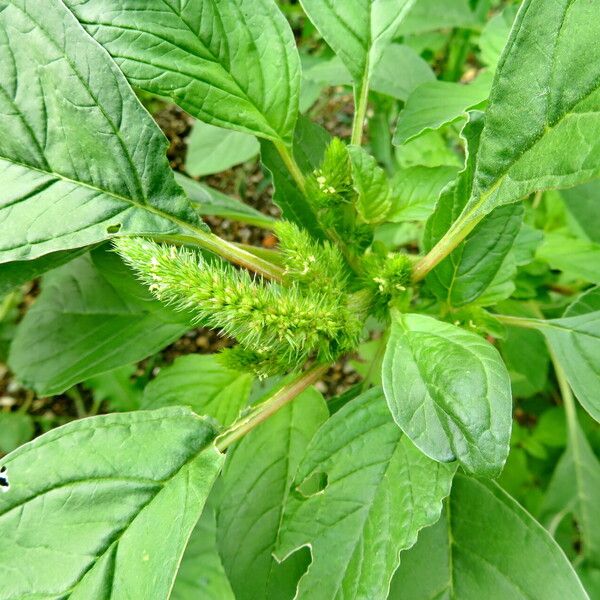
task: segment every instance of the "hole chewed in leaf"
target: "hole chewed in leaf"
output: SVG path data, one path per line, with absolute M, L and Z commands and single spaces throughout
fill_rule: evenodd
M 5 492 L 9 491 L 10 485 L 8 479 L 7 469 L 6 466 L 4 466 L 0 468 L 0 492 Z
M 299 496 L 306 499 L 317 494 L 324 492 L 328 484 L 328 477 L 326 473 L 320 472 L 315 472 L 310 475 L 299 485 L 295 489 Z

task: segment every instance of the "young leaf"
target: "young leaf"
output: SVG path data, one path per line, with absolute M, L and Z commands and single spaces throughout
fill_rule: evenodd
M 89 378 L 84 381 L 84 386 L 92 390 L 95 403 L 107 402 L 110 411 L 122 412 L 140 409 L 142 394 L 143 390 L 140 382 L 134 382 L 132 379 L 137 369 L 137 365 L 133 364 L 129 364 Z
M 479 106 L 488 98 L 492 82 L 492 76 L 484 72 L 473 83 L 466 85 L 452 82 L 436 81 L 425 83 L 415 89 L 408 98 L 405 107 L 400 113 L 393 141 L 394 145 L 401 145 L 417 137 L 426 131 L 438 129 L 467 116 L 467 111 Z
M 217 550 L 215 510 L 211 494 L 208 499 L 200 518 L 192 533 L 181 562 L 169 600 L 236 600 L 226 575 L 219 555 Z
M 512 26 L 516 17 L 518 6 L 507 6 L 502 12 L 491 18 L 482 30 L 478 43 L 481 53 L 481 59 L 483 63 L 491 69 L 495 70 L 500 59 L 502 52 L 508 41 Z
M 291 29 L 273 0 L 196 0 L 192 2 L 176 2 L 172 0 L 149 0 L 141 4 L 136 0 L 126 0 L 116 5 L 110 0 L 67 0 L 66 3 L 90 34 L 107 49 L 130 82 L 136 87 L 155 94 L 168 97 L 192 115 L 214 125 L 236 129 L 291 145 L 298 111 L 300 76 L 300 63 Z
M 278 541 L 283 510 L 299 462 L 309 441 L 328 416 L 327 406 L 319 393 L 314 390 L 308 390 L 262 424 L 229 451 L 222 478 L 221 499 L 217 515 L 217 537 L 222 560 L 238 600 L 293 598 L 299 577 L 306 569 L 308 561 L 302 553 L 281 564 L 273 558 L 272 553 Z
M 418 0 L 414 5 L 397 31 L 397 35 L 402 36 L 414 34 L 420 34 L 437 30 L 437 29 L 468 28 L 481 26 L 482 19 L 477 12 L 473 11 L 470 5 L 470 0 L 454 0 L 444 6 L 444 10 L 440 10 L 439 0 Z
M 356 209 L 361 219 L 366 223 L 374 224 L 384 221 L 391 207 L 391 191 L 388 178 L 384 170 L 378 166 L 377 161 L 362 148 L 358 146 L 349 146 L 347 150 L 350 157 L 354 187 L 358 195 L 356 202 Z
M 465 209 L 465 216 L 480 216 L 488 213 L 498 206 L 516 201 L 537 190 L 569 187 L 600 176 L 600 152 L 598 147 L 600 136 L 600 47 L 594 43 L 600 33 L 600 25 L 594 4 L 586 0 L 526 0 L 520 10 L 496 74 L 486 115 L 485 129 L 482 135 L 472 197 Z
M 0 243 L 0 262 L 33 259 L 46 254 L 93 244 L 106 239 L 116 232 L 161 234 L 179 231 L 188 224 L 194 229 L 201 226 L 182 190 L 174 182 L 166 157 L 166 140 L 137 99 L 123 76 L 109 56 L 84 32 L 62 2 L 30 3 L 23 0 L 3 0 L 0 4 L 0 113 L 0 179 L 3 183 L 0 204 L 0 225 L 4 231 Z
M 419 221 L 426 220 L 432 213 L 441 192 L 447 184 L 456 178 L 458 169 L 450 166 L 426 167 L 420 165 L 399 170 L 391 180 L 392 192 L 392 206 L 386 220 L 393 222 L 400 222 L 412 220 Z
M 34 434 L 34 424 L 30 414 L 19 412 L 0 412 L 0 453 L 9 453 L 33 438 Z
M 434 523 L 439 517 L 442 499 L 448 494 L 455 469 L 453 465 L 443 465 L 426 458 L 396 426 L 391 418 L 380 389 L 374 389 L 348 403 L 323 425 L 311 442 L 299 466 L 285 510 L 276 557 L 281 560 L 302 546 L 309 545 L 313 562 L 300 581 L 296 597 L 320 600 L 331 600 L 335 598 L 381 600 L 386 598 L 392 574 L 398 565 L 401 551 L 413 545 L 420 529 Z
M 44 281 L 42 293 L 20 324 L 11 348 L 9 362 L 20 381 L 44 395 L 60 393 L 77 383 L 95 375 L 138 361 L 158 351 L 181 336 L 190 327 L 189 316 L 170 310 L 154 300 L 144 287 L 136 281 L 116 255 L 99 250 L 91 255 L 83 256 L 47 275 Z
M 260 146 L 255 137 L 242 132 L 230 131 L 201 122 L 197 120 L 187 141 L 187 152 L 185 166 L 186 171 L 193 177 L 199 177 L 227 170 L 231 167 L 255 158 L 259 154 Z
M 0 521 L 3 533 L 0 539 L 0 557 L 3 571 L 2 596 L 7 600 L 21 600 L 27 597 L 111 598 L 165 598 L 169 595 L 183 551 L 222 463 L 222 456 L 211 443 L 215 433 L 209 423 L 186 409 L 177 408 L 95 417 L 74 422 L 50 432 L 2 459 L 10 485 L 8 492 L 0 495 Z
M 456 474 L 450 498 L 443 517 L 434 527 L 424 531 L 415 547 L 403 556 L 402 563 L 394 579 L 389 600 L 428 600 L 432 598 L 446 598 L 450 600 L 468 600 L 522 598 L 553 600 L 584 600 L 588 598 L 570 563 L 560 548 L 543 528 L 513 499 L 496 484 Z
M 434 459 L 447 462 L 457 460 L 468 471 L 488 476 L 499 475 L 508 454 L 512 412 L 510 380 L 507 370 L 497 350 L 478 335 L 428 316 L 395 312 L 392 316 L 392 326 L 383 364 L 383 388 L 394 420 L 423 452 Z
M 316 222 L 310 205 L 307 201 L 304 194 L 290 174 L 288 169 L 273 144 L 267 141 L 261 141 L 261 158 L 264 165 L 272 175 L 275 191 L 273 200 L 281 208 L 283 218 L 294 222 L 301 226 L 317 239 L 324 239 L 325 235 Z M 320 166 L 324 153 L 331 139 L 328 133 L 323 129 L 302 116 L 298 121 L 294 139 L 294 154 L 300 168 L 305 173 L 309 173 Z
M 141 408 L 149 409 L 181 405 L 191 407 L 196 413 L 211 416 L 224 426 L 230 425 L 239 415 L 242 409 L 247 405 L 253 381 L 252 375 L 231 370 L 221 365 L 215 355 L 202 355 L 194 354 L 177 358 L 174 364 L 161 370 L 156 378 L 145 387 Z
M 341 59 L 350 72 L 360 96 L 362 90 L 368 88 L 375 64 L 380 58 L 385 48 L 393 39 L 400 24 L 413 4 L 415 0 L 348 0 L 343 5 L 321 0 L 301 0 L 302 5 L 309 18 L 315 25 L 326 41 Z
M 523 207 L 518 204 L 499 208 L 482 221 L 453 252 L 442 261 L 427 277 L 427 285 L 439 299 L 455 307 L 459 307 L 472 302 L 482 295 L 497 275 L 519 232 L 523 217 Z M 460 214 L 467 203 L 472 191 L 472 184 L 476 163 L 476 156 L 484 120 L 474 115 L 472 119 L 462 132 L 467 142 L 468 156 L 465 168 L 455 183 L 445 189 L 439 199 L 435 210 L 427 222 L 423 242 L 426 251 L 431 250 L 447 231 Z
M 600 462 L 594 453 L 578 423 L 575 422 L 569 429 L 568 447 L 557 465 L 546 493 L 541 511 L 541 520 L 552 533 L 567 514 L 571 514 L 576 518 L 582 541 L 581 554 L 589 565 L 600 568 L 600 523 L 597 517 L 598 506 L 600 506 Z

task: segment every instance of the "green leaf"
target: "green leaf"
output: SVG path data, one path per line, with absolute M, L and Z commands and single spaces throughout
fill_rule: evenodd
M 180 337 L 190 326 L 188 316 L 165 307 L 153 299 L 147 290 L 133 278 L 131 273 L 114 254 L 97 250 L 92 256 L 85 255 L 47 275 L 42 286 L 42 292 L 19 326 L 10 351 L 9 363 L 19 380 L 42 395 L 50 395 L 62 392 L 78 382 L 121 366 L 136 362 L 158 351 Z
M 439 299 L 457 307 L 471 303 L 484 293 L 501 269 L 504 260 L 510 251 L 522 225 L 524 208 L 520 205 L 511 205 L 499 208 L 480 222 L 477 226 L 456 249 L 439 264 L 427 277 L 427 285 Z M 476 166 L 476 156 L 483 124 L 483 120 L 474 115 L 462 133 L 467 143 L 468 153 L 466 166 L 455 183 L 445 189 L 439 199 L 434 212 L 427 222 L 424 234 L 423 244 L 426 251 L 430 251 L 444 235 L 462 212 L 471 195 L 473 176 Z
M 401 168 L 407 168 L 415 166 L 437 167 L 440 166 L 452 166 L 461 167 L 463 162 L 454 149 L 449 146 L 446 139 L 437 131 L 429 131 L 400 147 L 395 147 L 395 153 L 396 161 Z
M 85 380 L 84 385 L 92 390 L 95 403 L 107 402 L 111 412 L 116 411 L 122 412 L 140 409 L 142 396 L 142 387 L 131 380 L 137 369 L 137 365 L 131 363 L 105 373 L 99 374 Z
M 0 262 L 28 260 L 47 254 L 97 243 L 116 233 L 164 234 L 201 226 L 182 190 L 175 183 L 165 155 L 167 143 L 161 132 L 137 99 L 121 73 L 111 59 L 83 30 L 61 2 L 31 4 L 23 0 L 0 0 L 0 111 L 4 116 L 0 123 L 0 179 L 3 183 L 0 204 L 0 225 L 5 232 L 0 242 Z
M 588 597 L 564 553 L 545 530 L 513 499 L 496 484 L 457 474 L 454 480 L 450 501 L 443 517 L 435 527 L 423 531 L 416 546 L 403 556 L 403 561 L 394 579 L 389 600 L 428 600 L 435 598 L 453 600 L 500 600 L 518 598 L 553 600 L 586 600 Z
M 537 251 L 537 258 L 543 260 L 549 264 L 551 268 L 563 271 L 565 275 L 592 283 L 600 284 L 600 244 L 572 237 L 559 233 L 545 233 L 543 242 Z
M 391 182 L 393 191 L 392 196 L 392 207 L 386 220 L 393 222 L 401 222 L 413 220 L 418 221 L 426 220 L 432 213 L 441 192 L 449 182 L 456 179 L 458 168 L 449 166 L 428 167 L 420 166 L 415 166 L 397 171 Z
M 434 130 L 467 117 L 467 111 L 477 107 L 487 100 L 491 88 L 492 78 L 490 74 L 483 72 L 473 83 L 466 85 L 458 83 L 441 81 L 434 81 L 422 84 L 414 90 L 408 98 L 405 107 L 400 113 L 393 141 L 394 145 L 402 145 L 429 130 Z
M 255 137 L 245 133 L 231 130 L 229 131 L 198 121 L 194 125 L 191 133 L 187 140 L 187 152 L 185 166 L 186 171 L 193 177 L 199 177 L 224 171 L 231 167 L 250 160 L 257 156 L 260 150 L 260 145 Z
M 317 430 L 328 418 L 327 406 L 319 393 L 314 390 L 308 390 L 259 426 L 228 452 L 222 479 L 222 498 L 218 508 L 217 534 L 222 560 L 238 600 L 255 600 L 292 599 L 298 580 L 307 567 L 306 555 L 297 555 L 280 565 L 273 557 L 272 553 L 278 541 L 283 510 L 298 465 L 307 445 Z
M 273 200 L 281 208 L 283 218 L 294 222 L 301 226 L 317 239 L 324 239 L 324 234 L 316 222 L 311 207 L 308 203 L 304 194 L 298 187 L 281 157 L 272 143 L 265 141 L 261 141 L 261 160 L 272 176 L 275 190 Z M 320 166 L 326 149 L 331 140 L 329 134 L 322 128 L 305 118 L 301 117 L 296 128 L 293 148 L 295 157 L 303 173 L 310 173 Z
M 0 412 L 0 453 L 8 453 L 32 439 L 34 435 L 34 426 L 32 418 L 28 414 L 20 412 Z
M 177 172 L 174 177 L 187 194 L 194 208 L 199 215 L 214 215 L 264 228 L 272 228 L 275 222 L 273 218 L 255 209 L 239 200 L 230 197 L 210 187 Z
M 349 71 L 360 95 L 361 91 L 368 87 L 375 66 L 385 49 L 392 41 L 401 23 L 414 3 L 414 0 L 347 0 L 343 5 L 321 0 L 301 0 L 302 5 L 309 18 L 317 28 L 325 40 L 340 58 Z
M 484 64 L 495 70 L 509 38 L 510 32 L 516 16 L 518 8 L 517 6 L 508 6 L 501 12 L 488 21 L 481 34 L 478 43 L 481 53 L 481 59 Z
M 600 175 L 600 86 L 600 46 L 594 42 L 600 33 L 600 22 L 597 18 L 596 7 L 587 0 L 526 0 L 520 10 L 494 80 L 478 157 L 472 197 L 464 211 L 466 221 L 489 213 L 497 206 L 514 202 L 537 190 L 568 187 L 588 181 Z
M 590 241 L 600 244 L 600 211 L 598 211 L 598 206 L 600 202 L 600 181 L 594 181 L 562 192 L 562 196 L 566 205 L 568 211 L 574 218 L 580 228 Z
M 600 523 L 597 518 L 597 512 L 600 505 L 600 462 L 594 453 L 578 423 L 574 422 L 569 428 L 568 446 L 557 465 L 545 495 L 540 519 L 552 533 L 567 514 L 571 514 L 575 517 L 582 540 L 582 548 L 580 552 L 588 564 L 600 569 Z
M 173 364 L 161 370 L 156 378 L 145 387 L 141 408 L 151 409 L 169 406 L 183 405 L 191 407 L 196 413 L 211 416 L 224 426 L 230 425 L 239 415 L 242 409 L 247 405 L 253 381 L 252 375 L 231 370 L 221 365 L 215 355 L 204 355 L 195 354 L 178 357 Z
M 405 101 L 414 89 L 426 82 L 434 80 L 435 76 L 429 65 L 411 48 L 402 44 L 391 43 L 384 48 L 378 60 L 374 65 L 370 85 L 372 90 L 400 100 Z M 304 76 L 308 82 L 317 83 L 324 86 L 352 85 L 352 77 L 350 72 L 338 56 L 326 60 L 321 60 L 304 71 Z M 402 73 L 402 77 L 398 77 L 398 72 Z
M 192 534 L 184 554 L 169 600 L 236 600 L 226 575 L 217 549 L 215 508 L 210 504 L 213 496 L 209 496 L 201 517 Z
M 447 462 L 457 459 L 466 470 L 488 476 L 499 475 L 508 454 L 512 412 L 510 381 L 508 373 L 497 350 L 484 339 L 473 333 L 424 315 L 396 313 L 392 314 L 392 327 L 383 363 L 383 387 L 394 420 L 423 452 L 436 460 Z
M 211 443 L 215 433 L 207 421 L 182 408 L 95 417 L 74 422 L 54 430 L 17 450 L 0 462 L 7 468 L 10 489 L 0 497 L 0 521 L 3 533 L 0 539 L 0 560 L 3 572 L 2 595 L 5 600 L 22 600 L 29 597 L 87 599 L 165 598 L 169 595 L 183 551 L 224 458 Z
M 313 559 L 309 569 L 300 581 L 296 597 L 326 600 L 335 598 L 381 600 L 386 598 L 391 578 L 400 560 L 400 552 L 414 544 L 419 530 L 435 522 L 439 517 L 442 499 L 448 494 L 455 467 L 434 462 L 424 456 L 396 426 L 391 418 L 380 389 L 374 389 L 347 403 L 323 425 L 311 442 L 298 469 L 285 510 L 276 557 L 281 560 L 300 547 L 308 545 Z
M 190 114 L 208 123 L 250 133 L 287 144 L 291 143 L 298 112 L 300 77 L 300 63 L 292 31 L 273 0 L 198 0 L 183 3 L 173 0 L 149 0 L 141 4 L 136 0 L 126 0 L 116 5 L 110 0 L 66 0 L 66 3 L 91 35 L 107 49 L 130 82 L 142 90 L 170 98 Z
M 379 167 L 376 160 L 362 148 L 358 146 L 348 146 L 347 150 L 350 158 L 354 188 L 358 195 L 356 201 L 356 209 L 360 217 L 365 223 L 374 224 L 383 222 L 391 207 L 391 191 L 387 175 L 383 169 Z
M 45 255 L 39 258 L 27 261 L 17 261 L 0 264 L 0 298 L 1 298 L 19 286 L 38 277 L 44 273 L 67 263 L 88 250 L 88 248 L 81 248 L 83 249 L 61 251 Z
M 600 288 L 595 288 L 580 297 L 565 313 L 563 318 L 546 321 L 529 320 L 531 326 L 538 328 L 545 336 L 564 371 L 570 385 L 582 406 L 595 420 L 600 421 Z
M 439 0 L 417 0 L 398 30 L 396 35 L 403 36 L 414 34 L 420 34 L 440 29 L 463 28 L 468 28 L 480 26 L 483 20 L 478 14 L 471 9 L 469 0 L 453 0 L 444 6 L 444 10 L 440 10 Z

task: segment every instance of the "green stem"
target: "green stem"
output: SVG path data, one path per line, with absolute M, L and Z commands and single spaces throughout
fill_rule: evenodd
M 330 364 L 315 366 L 303 373 L 293 381 L 284 385 L 266 400 L 251 410 L 249 414 L 240 419 L 216 439 L 215 445 L 220 452 L 224 451 L 231 445 L 240 439 L 259 425 L 296 397 L 311 385 L 320 379 L 330 366 Z
M 533 329 L 538 330 L 544 326 L 544 322 L 539 320 L 500 314 L 494 314 L 493 316 L 505 325 L 528 329 Z
M 4 297 L 0 303 L 0 322 L 6 319 L 6 318 L 12 309 L 15 305 L 17 301 L 19 293 L 16 289 L 15 291 L 10 292 Z
M 305 177 L 301 170 L 288 146 L 281 142 L 273 142 L 284 163 L 289 172 L 292 176 L 298 187 L 304 195 L 305 194 L 306 188 L 306 182 Z
M 359 91 L 355 91 L 356 100 L 356 104 L 353 122 L 351 141 L 352 145 L 360 146 L 362 143 L 363 133 L 368 103 L 369 86 L 366 82 L 367 78 L 365 77 Z
M 571 439 L 576 440 L 578 425 L 575 400 L 570 386 L 567 380 L 565 372 L 560 364 L 556 355 L 550 345 L 547 346 L 551 357 L 559 388 L 564 405 L 569 434 Z
M 207 232 L 195 227 L 193 235 L 173 235 L 154 237 L 158 241 L 164 241 L 172 243 L 189 244 L 195 245 L 214 253 L 231 262 L 243 267 L 271 280 L 281 281 L 283 278 L 283 269 L 279 266 L 246 250 L 239 246 L 223 239 L 212 233 Z
M 457 248 L 460 244 L 478 224 L 483 217 L 474 218 L 470 215 L 466 215 L 463 218 L 459 218 L 442 238 L 431 250 L 431 251 L 416 264 L 413 271 L 413 281 L 418 282 L 425 278 L 428 273 L 450 254 L 453 250 Z

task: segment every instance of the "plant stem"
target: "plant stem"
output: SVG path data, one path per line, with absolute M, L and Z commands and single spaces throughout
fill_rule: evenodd
M 330 364 L 315 366 L 303 373 L 293 381 L 283 386 L 266 400 L 251 410 L 249 414 L 240 419 L 216 439 L 215 445 L 220 452 L 224 451 L 232 444 L 240 439 L 296 397 L 316 381 L 326 372 Z
M 292 176 L 298 187 L 304 195 L 305 194 L 306 188 L 306 182 L 305 177 L 291 152 L 287 146 L 281 142 L 273 142 L 284 163 L 289 172 Z
M 156 241 L 164 241 L 173 243 L 188 244 L 195 245 L 214 253 L 236 264 L 254 272 L 268 279 L 279 281 L 283 280 L 283 270 L 280 266 L 254 254 L 237 245 L 227 241 L 212 233 L 208 233 L 196 227 L 193 235 L 171 235 L 156 237 Z
M 368 103 L 369 88 L 366 77 L 365 77 L 359 90 L 355 90 L 356 103 L 352 129 L 351 142 L 352 145 L 360 146 L 362 143 L 364 125 Z
M 550 345 L 547 345 L 550 356 L 551 357 L 559 388 L 564 405 L 568 430 L 572 440 L 576 439 L 578 423 L 576 411 L 576 406 L 574 396 L 563 369 L 559 362 L 557 357 Z
M 492 315 L 505 325 L 528 329 L 533 329 L 538 330 L 544 326 L 544 322 L 536 319 L 525 318 L 507 315 L 497 314 Z
M 458 220 L 454 224 L 442 238 L 431 250 L 427 255 L 418 261 L 413 271 L 413 281 L 416 282 L 420 281 L 458 246 L 476 226 L 480 222 L 483 217 L 475 218 L 467 215 L 463 218 Z

